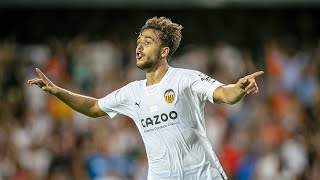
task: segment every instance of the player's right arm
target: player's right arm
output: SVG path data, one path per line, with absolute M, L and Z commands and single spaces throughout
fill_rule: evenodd
M 91 117 L 98 117 L 107 115 L 108 114 L 101 110 L 98 104 L 98 99 L 78 94 L 72 92 L 57 86 L 48 79 L 40 70 L 40 69 L 36 68 L 36 72 L 38 73 L 40 78 L 36 78 L 34 79 L 28 80 L 28 84 L 32 85 L 36 85 L 44 91 L 49 93 L 55 96 L 60 100 L 73 109 L 81 113 Z

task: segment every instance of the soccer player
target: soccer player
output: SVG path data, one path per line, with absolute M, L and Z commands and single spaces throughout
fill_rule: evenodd
M 167 63 L 180 44 L 182 26 L 174 23 L 169 19 L 164 17 L 147 19 L 145 24 L 141 29 L 137 39 L 136 54 L 136 66 L 146 72 L 146 79 L 132 82 L 100 99 L 85 96 L 74 93 L 57 86 L 53 83 L 37 68 L 38 78 L 28 80 L 29 84 L 37 85 L 43 90 L 55 96 L 73 109 L 90 117 L 98 117 L 108 115 L 112 118 L 119 113 L 132 118 L 141 134 L 145 145 L 149 164 L 148 180 L 168 179 L 209 180 L 221 180 L 228 179 L 216 156 L 206 135 L 204 115 L 204 106 L 207 99 L 211 102 L 233 104 L 238 102 L 247 94 L 254 94 L 259 91 L 254 78 L 264 73 L 262 71 L 256 72 L 240 79 L 234 84 L 225 85 L 198 71 L 171 67 Z

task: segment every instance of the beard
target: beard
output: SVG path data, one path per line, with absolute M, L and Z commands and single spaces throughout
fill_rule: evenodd
M 149 72 L 147 71 L 152 71 L 158 68 L 160 63 L 160 49 L 156 54 L 151 57 L 149 56 L 144 57 L 147 59 L 144 62 L 139 64 L 137 61 L 136 65 L 139 69 Z

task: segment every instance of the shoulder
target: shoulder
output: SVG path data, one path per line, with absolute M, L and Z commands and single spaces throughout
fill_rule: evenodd
M 176 68 L 176 70 L 181 78 L 183 82 L 190 84 L 192 84 L 200 82 L 212 84 L 216 82 L 217 82 L 217 80 L 201 72 L 196 70 L 184 69 L 180 68 Z
M 127 90 L 131 90 L 129 91 L 135 90 L 139 90 L 141 88 L 141 84 L 142 85 L 144 80 L 137 80 L 139 81 L 134 81 L 127 84 L 120 89 Z
M 133 81 L 114 91 L 111 93 L 115 96 L 121 99 L 121 101 L 125 100 L 132 101 L 135 97 L 139 96 L 139 92 L 141 92 L 141 85 L 139 84 L 142 84 L 141 81 Z
M 178 68 L 174 68 L 174 69 L 176 72 L 176 74 L 184 79 L 193 80 L 197 79 L 201 79 L 201 77 L 203 73 L 200 72 L 200 71 L 188 69 Z
M 141 84 L 143 80 L 139 80 L 131 82 L 124 86 L 125 87 L 137 87 L 141 85 L 139 84 Z

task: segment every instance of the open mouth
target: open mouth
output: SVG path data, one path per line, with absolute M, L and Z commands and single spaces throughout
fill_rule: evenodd
M 144 55 L 143 53 L 139 52 L 137 52 L 136 55 L 136 59 L 140 60 Z

